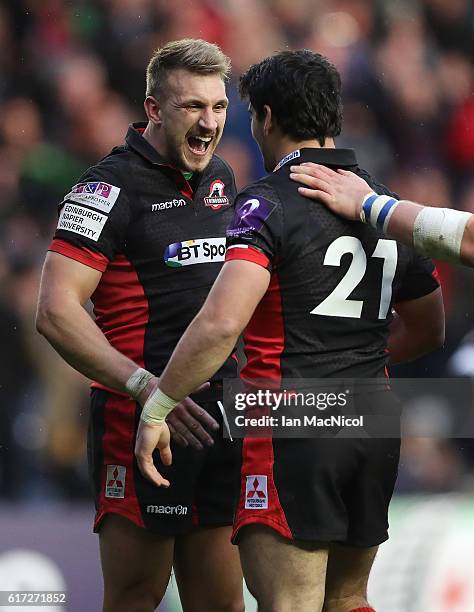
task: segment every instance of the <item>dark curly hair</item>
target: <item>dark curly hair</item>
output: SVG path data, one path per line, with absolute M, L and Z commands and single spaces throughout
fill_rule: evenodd
M 325 138 L 340 135 L 342 123 L 341 81 L 339 73 L 333 64 L 322 55 L 306 50 L 280 52 L 253 65 L 241 76 L 239 89 L 241 97 L 249 100 L 259 119 L 264 118 L 264 105 L 268 105 L 281 131 L 295 141 L 317 139 L 323 147 Z

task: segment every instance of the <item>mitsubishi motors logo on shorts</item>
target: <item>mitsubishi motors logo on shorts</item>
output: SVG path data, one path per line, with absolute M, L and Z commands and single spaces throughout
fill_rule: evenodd
M 210 191 L 208 196 L 204 197 L 204 201 L 206 206 L 210 207 L 214 210 L 219 210 L 223 206 L 227 206 L 230 204 L 229 199 L 224 193 L 225 184 L 219 179 L 212 181 L 210 187 Z
M 110 498 L 124 498 L 125 494 L 125 489 L 126 467 L 115 465 L 107 465 L 107 469 L 106 488 L 105 497 Z
M 248 475 L 246 479 L 245 509 L 268 509 L 267 475 Z

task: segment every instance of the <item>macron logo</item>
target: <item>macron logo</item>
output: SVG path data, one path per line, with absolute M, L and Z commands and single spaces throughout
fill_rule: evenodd
M 175 199 L 168 201 L 163 202 L 155 203 L 151 205 L 151 211 L 154 212 L 169 209 L 175 208 L 182 207 L 186 205 L 186 200 L 182 199 Z
M 152 514 L 178 515 L 178 516 L 187 515 L 188 509 L 187 507 L 181 505 L 173 506 L 151 505 L 147 505 L 146 512 Z

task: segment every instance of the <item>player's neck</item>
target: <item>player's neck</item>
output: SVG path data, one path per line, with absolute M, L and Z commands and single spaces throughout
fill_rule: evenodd
M 335 148 L 335 144 L 333 138 L 326 138 L 323 147 L 320 144 L 318 140 L 314 139 L 310 140 L 298 141 L 297 142 L 285 139 L 282 139 L 279 143 L 275 145 L 273 149 L 275 156 L 275 164 L 278 164 L 279 161 L 294 151 L 302 148 Z
M 162 133 L 149 121 L 147 126 L 144 131 L 142 135 L 153 147 L 164 160 L 167 161 L 166 150 L 166 146 L 163 140 Z

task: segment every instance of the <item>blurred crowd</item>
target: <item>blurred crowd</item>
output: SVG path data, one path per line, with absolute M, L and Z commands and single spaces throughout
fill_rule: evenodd
M 338 146 L 355 147 L 360 164 L 405 198 L 474 212 L 474 2 L 468 0 L 72 0 L 4 0 L 0 7 L 0 290 L 0 500 L 76 499 L 89 495 L 85 462 L 88 397 L 87 382 L 66 365 L 34 330 L 34 315 L 41 265 L 55 227 L 57 204 L 85 169 L 122 141 L 129 122 L 143 120 L 144 70 L 153 49 L 168 40 L 190 36 L 217 42 L 233 61 L 233 76 L 227 87 L 230 104 L 226 132 L 218 152 L 233 165 L 240 188 L 263 173 L 259 154 L 251 139 L 247 108 L 239 101 L 236 86 L 240 72 L 275 50 L 306 47 L 329 57 L 337 65 L 343 80 L 345 120 Z M 417 377 L 474 375 L 474 342 L 468 334 L 474 326 L 474 271 L 439 265 L 448 316 L 446 348 L 412 366 L 399 368 L 396 374 Z M 445 440 L 443 428 L 429 437 L 407 436 L 401 466 L 400 489 L 406 491 L 439 491 L 470 487 L 474 463 L 473 440 Z

